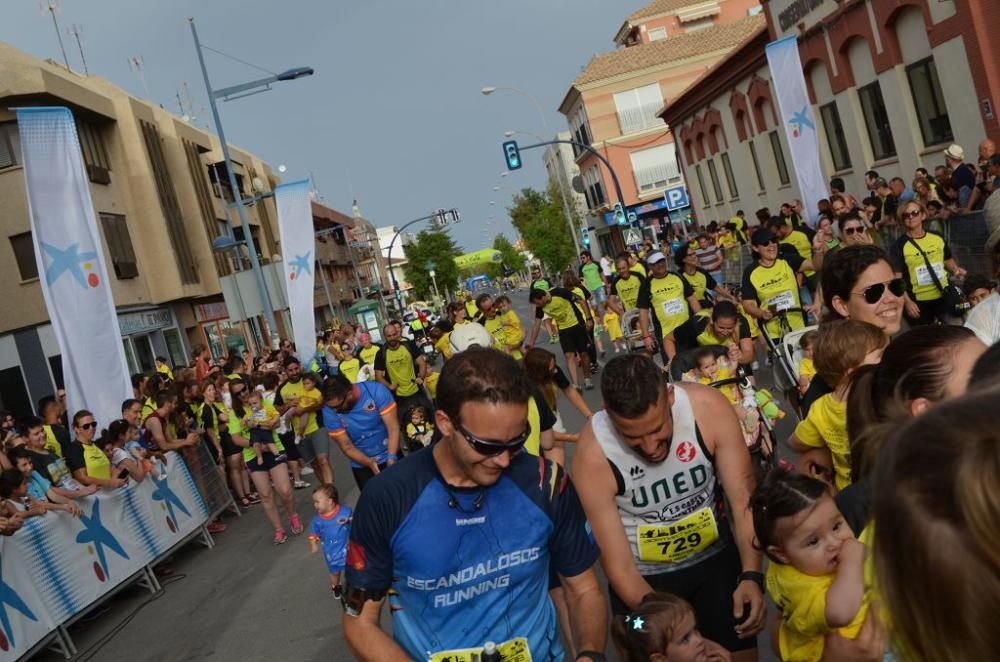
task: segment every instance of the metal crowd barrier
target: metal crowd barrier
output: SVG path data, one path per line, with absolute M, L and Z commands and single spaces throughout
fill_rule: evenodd
M 215 521 L 226 509 L 231 510 L 238 516 L 242 515 L 227 484 L 224 465 L 217 465 L 212 454 L 210 441 L 204 439 L 195 446 L 185 448 L 182 456 L 209 514 L 209 522 Z

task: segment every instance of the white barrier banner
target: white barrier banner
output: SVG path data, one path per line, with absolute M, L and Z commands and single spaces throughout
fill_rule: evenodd
M 818 216 L 818 201 L 828 197 L 827 185 L 820 160 L 819 143 L 815 120 L 809 99 L 795 36 L 789 36 L 766 45 L 766 54 L 773 84 L 791 155 L 792 166 L 802 197 L 804 214 L 810 225 L 814 226 Z
M 103 489 L 93 496 L 78 500 L 82 513 L 78 519 L 61 512 L 50 512 L 42 517 L 30 518 L 14 536 L 3 539 L 1 548 L 3 575 L 0 579 L 0 626 L 17 658 L 57 625 L 63 623 L 140 570 L 160 557 L 206 521 L 208 514 L 191 476 L 179 455 L 169 453 L 167 475 L 158 479 L 148 475 L 141 483 L 131 481 L 124 487 L 114 490 Z M 34 603 L 27 602 L 30 614 L 13 606 L 16 600 L 4 600 L 4 582 L 14 587 L 12 593 L 26 602 L 25 586 Z M 15 575 L 21 584 L 10 584 L 11 575 Z
M 276 186 L 275 195 L 283 260 L 284 278 L 293 332 L 293 338 L 297 353 L 303 364 L 308 365 L 316 352 L 316 335 L 314 305 L 315 263 L 315 241 L 309 183 L 308 179 Z
M 75 122 L 70 111 L 64 107 L 16 109 L 34 249 L 42 291 L 53 330 L 60 350 L 69 412 L 88 408 L 100 422 L 120 418 L 122 400 L 132 397 L 132 389 L 102 247 Z

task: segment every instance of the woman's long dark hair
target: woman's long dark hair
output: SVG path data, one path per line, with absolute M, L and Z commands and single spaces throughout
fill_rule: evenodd
M 527 375 L 538 387 L 550 408 L 555 411 L 557 395 L 557 390 L 550 367 L 556 356 L 544 348 L 533 347 L 526 352 L 524 358 L 524 365 Z
M 251 388 L 249 383 L 245 379 L 237 378 L 229 381 L 230 388 L 232 407 L 233 412 L 241 419 L 245 416 L 246 412 L 242 401 L 238 395 L 232 393 L 232 387 L 238 385 L 243 386 L 244 390 L 247 390 Z

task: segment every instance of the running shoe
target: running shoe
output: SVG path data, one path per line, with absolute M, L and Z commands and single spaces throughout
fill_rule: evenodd
M 249 508 L 253 503 L 250 499 L 245 496 L 239 498 L 239 505 L 243 508 Z
M 226 531 L 226 525 L 218 521 L 215 521 L 208 524 L 206 528 L 210 534 L 217 534 Z
M 292 482 L 295 489 L 302 489 L 310 487 L 310 483 L 302 480 L 297 480 Z
M 293 513 L 290 518 L 290 522 L 291 526 L 290 528 L 293 535 L 298 535 L 303 532 L 304 528 L 300 519 L 297 513 Z
M 284 543 L 288 540 L 288 536 L 284 529 L 276 529 L 274 534 L 273 543 L 275 545 L 279 545 Z
M 585 389 L 588 390 L 593 390 L 594 386 L 592 380 L 589 378 L 585 378 L 584 383 Z
M 332 587 L 333 595 L 335 599 L 340 600 L 342 596 L 342 588 L 339 584 Z
M 246 496 L 251 505 L 259 504 L 261 500 L 259 494 L 254 492 Z
M 314 471 L 311 467 L 307 466 L 303 466 L 300 472 L 302 476 L 303 475 L 310 475 L 314 473 Z

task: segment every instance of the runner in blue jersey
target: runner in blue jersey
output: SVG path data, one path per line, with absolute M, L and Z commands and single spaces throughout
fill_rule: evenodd
M 571 609 L 572 632 L 580 660 L 603 660 L 607 627 L 606 603 L 593 566 L 599 555 L 573 485 L 562 466 L 520 451 L 530 433 L 527 413 L 531 387 L 526 375 L 511 357 L 495 350 L 473 347 L 449 359 L 441 374 L 435 420 L 442 437 L 437 444 L 415 453 L 371 482 L 356 506 L 347 556 L 344 634 L 357 659 L 372 661 L 413 659 L 437 661 L 474 659 L 488 640 L 496 643 L 504 659 L 564 660 L 554 609 L 548 597 L 550 565 L 561 577 Z M 379 614 L 387 596 L 393 621 L 392 636 L 380 629 Z
M 353 475 L 358 486 L 361 491 L 370 479 L 398 460 L 400 440 L 400 429 L 396 412 L 397 405 L 391 392 L 382 383 L 369 381 L 352 384 L 340 373 L 327 379 L 323 391 L 324 406 L 322 410 L 323 424 L 330 436 L 350 460 Z

